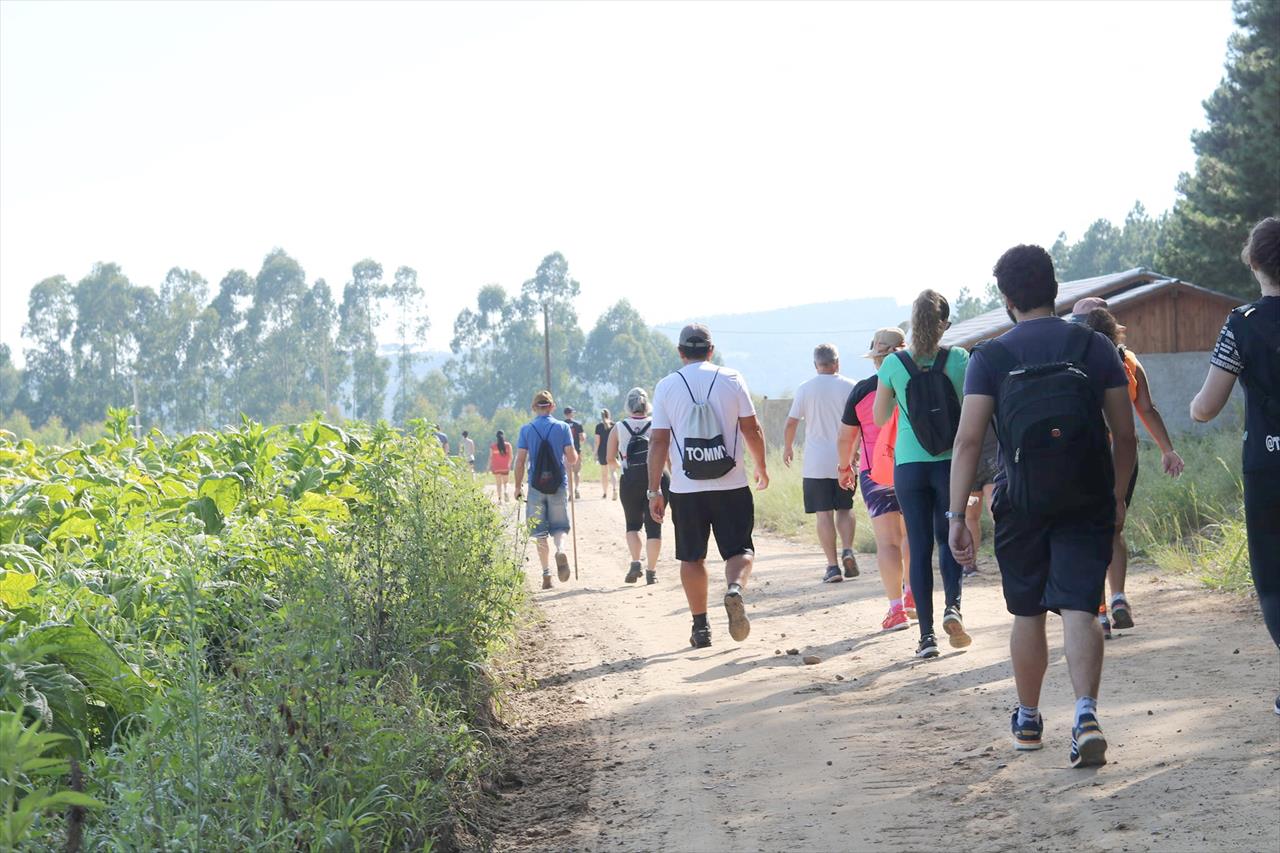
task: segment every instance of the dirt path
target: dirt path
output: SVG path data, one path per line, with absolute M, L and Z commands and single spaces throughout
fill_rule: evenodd
M 1047 719 L 1045 750 L 1015 754 L 1009 743 L 1008 712 L 1016 702 L 1007 654 L 1008 624 L 993 564 L 965 586 L 965 615 L 974 645 L 924 663 L 912 658 L 916 632 L 877 633 L 885 607 L 873 555 L 861 557 L 862 577 L 836 585 L 818 584 L 823 560 L 803 545 L 757 536 L 759 561 L 746 596 L 753 633 L 741 645 L 730 640 L 718 595 L 712 601 L 713 648 L 690 650 L 687 610 L 672 557 L 669 526 L 658 586 L 628 585 L 620 506 L 593 498 L 578 504 L 580 580 L 534 594 L 546 620 L 535 627 L 534 686 L 511 702 L 522 765 L 512 769 L 521 783 L 502 794 L 500 850 L 738 851 L 1095 850 L 1135 851 L 1280 851 L 1280 720 L 1269 709 L 1280 681 L 1280 664 L 1251 601 L 1204 592 L 1187 579 L 1136 566 L 1129 586 L 1138 626 L 1108 643 L 1100 715 L 1111 745 L 1110 764 L 1098 770 L 1071 770 L 1067 761 L 1072 700 L 1057 619 L 1050 619 L 1051 666 L 1041 704 Z M 791 648 L 823 658 L 819 665 L 804 666 Z M 530 550 L 529 583 L 537 590 L 537 563 Z

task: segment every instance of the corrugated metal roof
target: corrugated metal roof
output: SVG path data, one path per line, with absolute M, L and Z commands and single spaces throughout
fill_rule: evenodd
M 1135 268 L 1124 272 L 1060 283 L 1054 310 L 1060 315 L 1067 314 L 1078 300 L 1091 296 L 1102 296 L 1110 303 L 1123 293 L 1127 302 L 1130 291 L 1143 290 L 1180 283 L 1179 281 L 1144 268 Z M 942 345 L 968 348 L 979 342 L 999 335 L 1011 328 L 1013 324 L 1002 306 L 1001 307 L 952 326 L 942 338 Z

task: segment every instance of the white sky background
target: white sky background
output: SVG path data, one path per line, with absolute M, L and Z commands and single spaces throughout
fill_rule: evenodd
M 1050 245 L 1060 230 L 1076 238 L 1095 217 L 1120 221 L 1136 199 L 1156 213 L 1172 205 L 1176 176 L 1195 162 L 1188 134 L 1205 123 L 1200 103 L 1219 81 L 1232 21 L 1229 2 L 1051 3 L 438 3 L 32 3 L 0 3 L 0 341 L 18 345 L 30 285 L 58 272 L 76 282 L 97 260 L 118 262 L 133 282 L 156 287 L 172 265 L 196 269 L 215 286 L 232 267 L 256 273 L 266 252 L 280 245 L 339 296 L 355 260 L 373 256 L 390 275 L 401 263 L 416 267 L 427 293 L 432 347 L 446 348 L 455 315 L 490 281 L 514 291 L 549 251 L 561 250 L 584 288 L 578 312 L 586 329 L 608 304 L 627 296 L 651 322 L 863 296 L 892 295 L 905 302 L 926 284 L 949 293 L 986 282 L 999 252 L 1018 241 Z

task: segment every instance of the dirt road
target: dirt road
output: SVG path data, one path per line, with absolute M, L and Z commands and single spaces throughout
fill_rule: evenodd
M 873 555 L 861 556 L 862 577 L 831 586 L 818 583 L 824 560 L 808 547 L 757 535 L 759 560 L 746 595 L 753 631 L 743 644 L 731 641 L 718 593 L 712 597 L 713 647 L 695 651 L 688 646 L 689 620 L 671 551 L 669 524 L 658 586 L 628 585 L 620 506 L 594 497 L 578 504 L 580 581 L 533 593 L 545 617 L 527 636 L 531 686 L 510 703 L 518 761 L 500 797 L 500 850 L 685 851 L 1015 851 L 1280 851 L 1280 721 L 1269 708 L 1280 683 L 1280 664 L 1251 601 L 1202 591 L 1190 580 L 1135 566 L 1129 587 L 1137 626 L 1109 641 L 1099 714 L 1111 745 L 1107 767 L 1072 771 L 1067 762 L 1072 701 L 1057 619 L 1050 618 L 1051 665 L 1041 706 L 1046 719 L 1045 750 L 1018 754 L 1010 746 L 1009 712 L 1016 702 L 1007 651 L 1009 625 L 994 564 L 965 586 L 964 610 L 973 645 L 923 663 L 912 658 L 917 632 L 878 633 L 885 606 Z M 536 591 L 539 571 L 530 548 L 529 582 Z M 802 655 L 818 655 L 822 663 L 804 666 Z

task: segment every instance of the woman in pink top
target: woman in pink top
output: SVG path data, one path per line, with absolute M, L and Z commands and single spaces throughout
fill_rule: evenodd
M 850 490 L 859 482 L 875 535 L 880 576 L 889 602 L 889 610 L 882 623 L 882 630 L 890 631 L 907 629 L 914 614 L 914 601 L 909 587 L 902 587 L 908 562 L 908 547 L 903 519 L 893 487 L 877 484 L 870 476 L 871 460 L 881 429 L 875 422 L 872 414 L 878 378 L 874 374 L 856 385 L 846 404 L 837 444 L 838 474 L 841 486 Z M 878 370 L 885 357 L 906 345 L 901 329 L 889 327 L 876 331 L 870 350 L 864 357 L 872 358 Z M 856 480 L 854 472 L 854 455 L 860 442 L 862 448 Z

